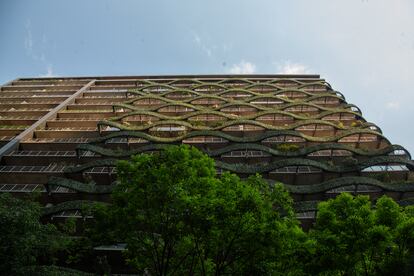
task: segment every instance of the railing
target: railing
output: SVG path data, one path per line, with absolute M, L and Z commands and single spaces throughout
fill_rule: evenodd
M 319 125 L 304 125 L 306 126 L 301 126 L 296 128 L 295 130 L 303 130 L 301 131 L 306 130 L 333 130 L 334 128 L 333 126 Z
M 181 142 L 185 144 L 198 143 L 226 143 L 228 142 L 226 139 L 218 137 L 192 137 L 194 138 L 185 139 Z
M 21 116 L 17 115 L 9 116 L 11 115 L 7 116 L 4 116 L 0 115 L 0 120 L 37 120 L 41 118 L 41 116 Z
M 270 174 L 285 174 L 283 173 L 293 174 L 298 173 L 298 174 L 317 173 L 321 173 L 322 171 L 323 170 L 310 166 L 290 166 L 286 167 L 278 168 L 270 172 Z
M 83 95 L 83 97 L 79 99 L 124 99 L 126 98 L 123 94 L 123 96 L 114 95 L 110 96 L 103 96 L 91 95 L 87 94 L 89 95 Z
M 318 151 L 308 154 L 308 156 L 350 156 L 354 155 L 350 152 L 345 150 L 322 150 Z
M 348 136 L 340 139 L 339 142 L 369 142 L 378 141 L 378 138 L 376 136 L 368 137 L 349 136 Z
M 221 155 L 221 157 L 232 158 L 239 158 L 246 157 L 244 158 L 257 157 L 268 157 L 273 156 L 270 154 L 262 151 L 258 151 L 251 150 L 247 151 L 234 151 Z
M 68 210 L 66 211 L 62 211 L 55 214 L 51 216 L 51 220 L 58 218 L 91 218 L 94 217 L 89 215 L 87 216 L 83 216 L 82 212 L 79 210 Z
M 3 173 L 17 172 L 32 173 L 60 173 L 64 171 L 65 167 L 65 165 L 61 165 L 54 163 L 53 163 L 46 166 L 12 166 L 8 165 L 4 166 L 0 166 L 0 172 Z
M 308 211 L 306 212 L 300 212 L 296 213 L 296 218 L 299 219 L 314 219 L 316 216 L 316 212 L 314 211 Z
M 264 139 L 262 142 L 267 143 L 278 143 L 283 142 L 296 143 L 300 143 L 305 142 L 307 141 L 303 138 L 294 136 L 285 136 L 281 135 L 283 136 L 277 136 Z
M 24 151 L 14 151 L 7 155 L 12 156 L 29 156 L 48 157 L 52 157 L 57 156 L 62 157 L 60 156 L 67 157 L 74 157 L 76 156 L 76 152 L 74 151 L 26 151 L 22 150 Z
M 50 109 L 46 108 L 16 108 L 12 107 L 10 108 L 0 108 L 1 113 L 2 112 L 19 111 L 21 112 L 26 111 L 30 112 L 31 111 L 38 111 L 47 112 L 53 109 L 49 108 Z
M 348 192 L 352 193 L 357 192 L 362 192 L 367 193 L 371 192 L 371 193 L 375 192 L 379 192 L 382 190 L 379 188 L 374 186 L 364 185 L 350 185 L 348 186 L 340 187 L 332 189 L 328 191 L 325 192 L 329 194 L 332 193 L 337 193 Z
M 57 118 L 51 121 L 91 121 L 95 122 L 100 120 L 99 118 L 93 119 L 95 118 L 65 118 L 67 117 L 63 118 L 59 117 L 60 118 Z
M 363 172 L 383 172 L 402 171 L 409 171 L 409 169 L 404 165 L 374 165 L 376 166 L 371 166 L 366 168 L 361 171 Z
M 148 143 L 148 141 L 144 139 L 138 138 L 112 138 L 105 141 L 106 144 L 124 144 L 141 143 Z
M 45 143 L 88 143 L 90 140 L 90 138 L 87 138 L 82 137 L 78 138 L 28 138 L 24 140 L 24 142 L 28 142 Z
M 116 174 L 116 167 L 94 167 L 84 171 L 83 173 L 86 174 Z
M 37 191 L 40 192 L 46 192 L 45 186 L 42 184 L 0 184 L 0 192 L 12 192 L 10 193 L 17 192 L 24 192 L 28 193 Z
M 48 127 L 45 130 L 63 131 L 96 131 L 99 129 L 96 127 Z
M 229 126 L 222 129 L 222 131 L 254 131 L 263 130 L 264 128 L 259 126 L 249 125 L 232 125 L 234 126 Z

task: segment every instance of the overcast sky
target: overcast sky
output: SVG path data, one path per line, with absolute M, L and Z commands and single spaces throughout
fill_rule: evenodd
M 392 143 L 403 145 L 414 154 L 414 126 L 413 84 L 414 76 L 414 0 L 316 0 L 290 1 L 232 0 L 178 1 L 136 0 L 132 1 L 74 0 L 67 1 L 43 0 L 30 1 L 0 0 L 0 84 L 19 77 L 112 75 L 185 74 L 256 73 L 316 73 L 327 79 L 335 89 L 342 92 L 350 103 L 354 103 L 361 108 L 366 119 L 377 124 Z

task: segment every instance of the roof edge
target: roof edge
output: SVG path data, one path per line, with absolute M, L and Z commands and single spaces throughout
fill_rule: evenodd
M 306 78 L 313 79 L 311 78 L 319 79 L 321 75 L 317 74 L 196 74 L 192 75 L 188 74 L 176 75 L 171 75 L 168 74 L 164 75 L 125 75 L 103 76 L 76 76 L 54 77 L 27 77 L 17 79 L 19 80 L 37 80 L 41 79 L 43 80 L 66 79 L 98 79 L 96 80 L 112 78 L 113 79 L 126 79 L 130 78 L 139 79 L 145 79 L 149 78 L 154 79 L 177 78 Z

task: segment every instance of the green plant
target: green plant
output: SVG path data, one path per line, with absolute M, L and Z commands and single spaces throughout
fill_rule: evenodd
M 349 157 L 344 158 L 342 162 L 343 165 L 346 166 L 354 166 L 358 164 L 358 160 L 356 158 L 348 156 Z
M 292 250 L 301 246 L 306 236 L 298 226 L 292 207 L 292 201 L 281 184 L 271 187 L 257 175 L 243 182 L 238 176 L 228 173 L 218 177 L 214 165 L 214 161 L 194 148 L 171 146 L 158 154 L 150 155 L 142 154 L 134 156 L 131 161 L 120 161 L 117 168 L 119 184 L 113 194 L 112 206 L 98 210 L 94 216 L 97 223 L 91 236 L 99 240 L 117 242 L 122 241 L 127 243 L 126 257 L 128 262 L 140 272 L 145 272 L 154 275 L 190 274 L 201 275 L 244 275 L 277 274 L 300 270 L 297 262 L 293 263 L 291 259 L 297 259 Z
M 414 217 L 403 209 L 394 201 L 385 195 L 376 202 L 375 208 L 372 204 L 368 196 L 358 196 L 354 197 L 347 193 L 343 193 L 336 198 L 319 203 L 315 227 L 310 231 L 310 238 L 315 241 L 315 250 L 309 266 L 310 275 L 411 275 L 407 268 L 408 263 L 412 257 L 412 251 L 414 247 Z
M 204 126 L 205 124 L 205 122 L 204 121 L 196 120 L 192 120 L 188 122 L 193 126 L 196 127 Z
M 359 127 L 363 125 L 363 122 L 360 120 L 356 120 L 355 122 L 354 120 L 351 124 L 352 127 Z
M 27 128 L 29 126 L 25 125 L 0 125 L 0 129 L 4 129 L 7 130 L 5 129 L 16 130 L 23 130 Z
M 391 178 L 389 172 L 380 172 L 382 173 L 377 173 L 371 176 L 374 178 L 382 182 L 390 182 L 391 180 Z
M 41 208 L 38 203 L 26 200 L 14 198 L 9 194 L 2 193 L 0 197 L 0 273 L 3 275 L 23 275 L 22 271 L 25 267 L 38 265 L 38 258 L 46 259 L 49 262 L 53 262 L 57 252 L 64 249 L 68 242 L 67 237 L 57 230 L 55 226 L 51 224 L 43 224 L 40 222 Z
M 213 128 L 218 127 L 224 124 L 226 122 L 222 120 L 217 120 L 219 121 L 213 121 L 208 124 Z
M 292 144 L 285 143 L 281 144 L 278 144 L 276 147 L 276 149 L 282 152 L 293 152 L 299 150 L 299 146 L 295 144 Z

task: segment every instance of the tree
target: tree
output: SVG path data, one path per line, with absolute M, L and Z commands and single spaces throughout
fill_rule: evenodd
M 6 193 L 0 195 L 0 270 L 1 274 L 14 275 L 19 275 L 23 273 L 27 267 L 37 265 L 39 258 L 47 260 L 56 252 L 65 246 L 66 240 L 54 225 L 40 223 L 41 207 L 36 202 L 25 200 L 17 199 Z
M 292 247 L 306 241 L 306 237 L 294 216 L 291 198 L 281 185 L 270 186 L 257 175 L 244 181 L 234 174 L 226 173 L 217 177 L 213 160 L 198 150 L 187 146 L 171 146 L 164 151 L 154 154 L 141 154 L 132 157 L 130 161 L 119 161 L 117 168 L 118 184 L 113 194 L 111 206 L 98 208 L 95 213 L 96 222 L 94 238 L 101 242 L 127 242 L 126 260 L 140 271 L 156 275 L 195 274 L 205 275 L 278 273 L 287 275 L 289 271 L 300 272 L 300 268 L 294 261 Z
M 409 257 L 414 247 L 414 217 L 403 209 L 389 197 L 383 196 L 377 202 L 375 208 L 371 203 L 368 196 L 358 196 L 354 197 L 346 193 L 342 193 L 338 197 L 319 204 L 315 227 L 310 233 L 310 238 L 315 240 L 315 252 L 310 267 L 311 274 L 336 275 L 403 275 Z

